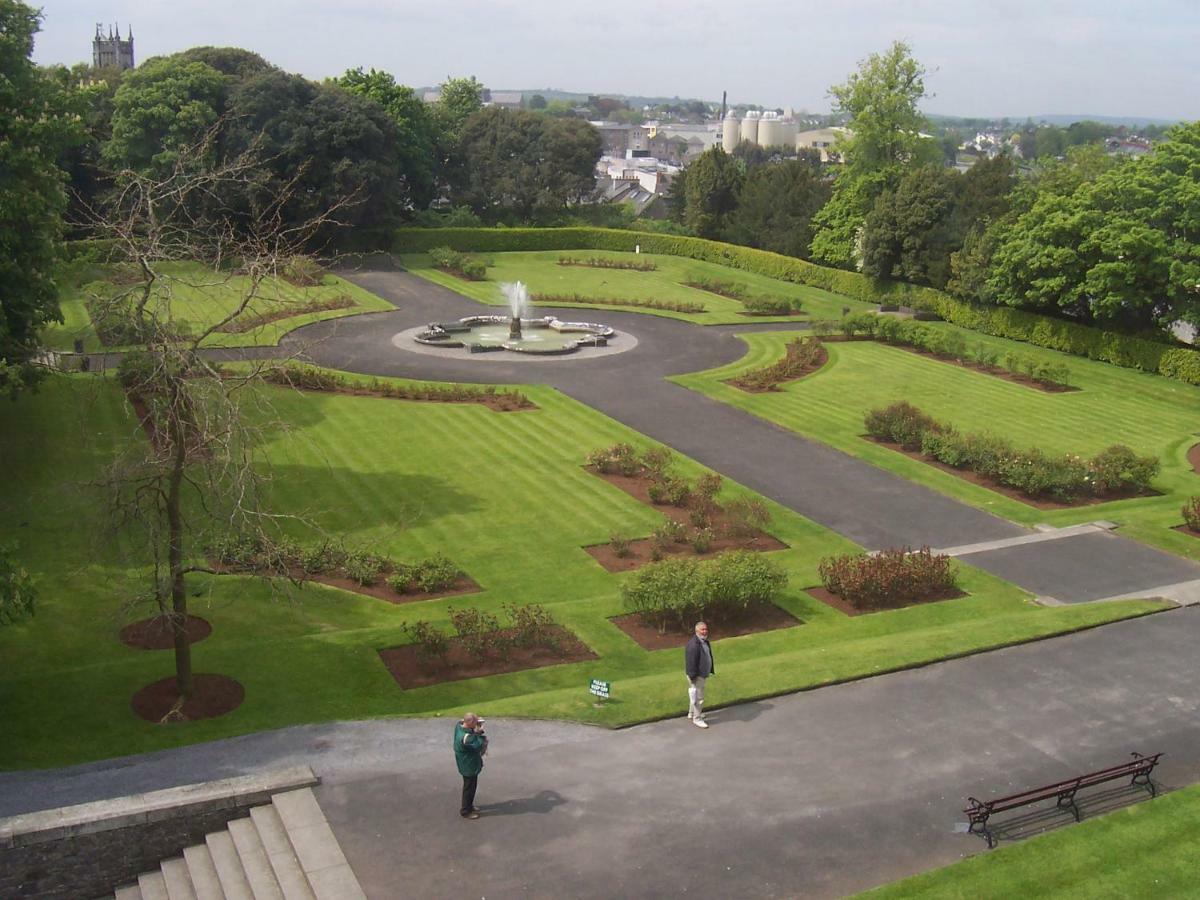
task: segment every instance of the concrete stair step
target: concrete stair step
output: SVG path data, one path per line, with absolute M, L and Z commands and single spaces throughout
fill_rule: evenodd
M 254 895 L 247 879 L 231 835 L 226 830 L 206 835 L 206 844 L 219 877 L 220 886 L 227 900 L 254 900 Z
M 169 900 L 164 877 L 160 870 L 142 874 L 138 878 L 138 887 L 144 900 Z
M 237 851 L 238 856 L 255 900 L 285 900 L 256 827 L 251 819 L 230 820 L 227 827 Z
M 271 802 L 278 814 L 295 854 L 317 900 L 366 900 L 366 896 L 348 863 L 311 789 L 303 788 L 274 795 Z
M 250 813 L 285 899 L 290 900 L 316 900 L 279 815 L 274 805 L 252 808 Z
M 181 856 L 163 861 L 160 867 L 163 875 L 169 900 L 197 900 L 187 868 L 187 864 Z
M 115 891 L 114 900 L 143 900 L 142 894 L 137 884 L 122 886 Z
M 222 889 L 218 873 L 207 845 L 203 844 L 185 848 L 183 855 L 197 900 L 225 900 L 226 894 Z

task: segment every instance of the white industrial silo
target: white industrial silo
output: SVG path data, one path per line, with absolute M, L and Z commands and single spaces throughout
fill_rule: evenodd
M 741 140 L 754 144 L 758 142 L 759 111 L 754 110 L 750 110 L 742 120 L 740 130 Z
M 740 140 L 740 121 L 736 114 L 733 110 L 729 110 L 723 122 L 722 131 L 722 143 L 723 149 L 727 152 L 732 152 L 735 147 Z
M 757 143 L 763 147 L 772 147 L 783 143 L 781 138 L 782 132 L 781 128 L 782 120 L 773 112 L 766 112 L 761 117 L 758 126 Z

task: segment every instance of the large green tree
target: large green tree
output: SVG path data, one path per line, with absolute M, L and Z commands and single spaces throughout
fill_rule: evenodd
M 816 217 L 817 232 L 812 243 L 812 256 L 831 265 L 848 268 L 857 264 L 860 230 L 878 195 L 895 186 L 904 168 L 941 157 L 939 145 L 920 134 L 927 124 L 917 105 L 925 95 L 925 68 L 912 57 L 910 46 L 897 40 L 886 52 L 869 56 L 845 83 L 830 87 L 835 112 L 848 116 L 849 135 L 837 144 L 844 163 L 837 176 L 832 199 Z
M 391 118 L 396 127 L 396 154 L 400 169 L 408 189 L 408 199 L 416 209 L 426 208 L 435 195 L 435 181 L 437 174 L 437 132 L 433 116 L 428 107 L 412 88 L 397 83 L 391 74 L 371 69 L 368 73 L 359 68 L 348 71 L 335 81 L 340 87 L 354 94 L 368 98 L 383 108 Z
M 830 195 L 830 185 L 805 161 L 787 160 L 753 169 L 745 178 L 737 195 L 737 207 L 727 220 L 725 239 L 732 242 L 801 258 L 807 258 L 813 234 L 811 223 L 813 215 L 827 202 Z
M 736 160 L 719 147 L 714 147 L 703 153 L 686 168 L 684 225 L 701 238 L 720 239 L 727 228 L 729 219 L 737 208 L 739 191 L 743 180 L 742 169 Z
M 66 199 L 64 173 L 57 163 L 77 128 L 66 107 L 66 100 L 51 78 L 31 63 L 34 36 L 39 29 L 40 13 L 15 0 L 0 0 L 0 389 L 14 390 L 33 380 L 33 371 L 25 364 L 36 347 L 38 330 L 46 322 L 60 318 L 54 275 L 58 257 Z
M 1057 313 L 1086 321 L 1133 329 L 1163 326 L 1177 319 L 1200 324 L 1200 152 L 1200 122 L 1179 127 L 1148 156 L 1107 170 L 1093 180 L 1083 182 L 1071 193 L 1043 192 L 1028 210 L 1005 229 L 992 257 L 988 285 L 998 302 Z
M 463 124 L 455 153 L 461 164 L 455 169 L 454 198 L 491 220 L 510 212 L 526 222 L 538 213 L 559 211 L 589 195 L 594 189 L 594 168 L 603 147 L 597 130 L 582 120 L 559 119 L 525 111 L 488 107 L 476 112 Z

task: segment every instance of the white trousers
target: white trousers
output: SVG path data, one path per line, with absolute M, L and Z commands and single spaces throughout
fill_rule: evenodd
M 689 695 L 689 718 L 699 719 L 703 719 L 703 710 L 706 677 L 698 677 L 693 680 L 689 680 L 688 697 Z

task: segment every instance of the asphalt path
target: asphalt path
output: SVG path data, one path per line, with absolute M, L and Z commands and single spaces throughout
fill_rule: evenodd
M 460 819 L 449 719 L 402 719 L 303 726 L 58 770 L 0 774 L 0 816 L 307 763 L 322 780 L 316 796 L 368 896 L 382 900 L 400 897 L 838 897 L 987 851 L 981 838 L 962 833 L 967 796 L 996 796 L 1121 762 L 1133 751 L 1166 753 L 1154 779 L 1166 791 L 1200 780 L 1200 610 L 1185 608 L 1049 640 L 832 687 L 713 711 L 706 732 L 682 719 L 686 698 L 681 659 L 680 718 L 614 731 L 564 723 L 489 719 L 491 744 L 476 801 L 484 814 L 477 822 Z M 997 817 L 1001 844 L 1073 822 L 1069 813 L 1043 809 Z M 1144 800 L 1146 792 L 1118 785 L 1079 796 L 1085 818 Z M 722 643 L 714 645 L 719 679 Z

